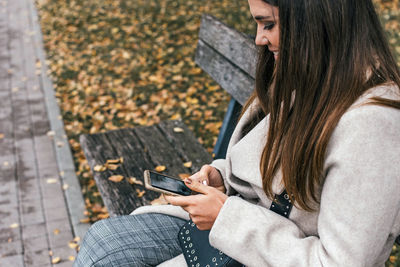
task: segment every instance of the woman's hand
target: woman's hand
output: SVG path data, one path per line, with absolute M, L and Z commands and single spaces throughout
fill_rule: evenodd
M 220 191 L 224 193 L 226 192 L 226 189 L 225 189 L 223 180 L 219 171 L 215 168 L 209 165 L 203 165 L 201 169 L 196 173 L 189 177 L 193 182 L 197 182 L 214 187 Z
M 192 220 L 200 230 L 209 230 L 213 225 L 218 215 L 220 210 L 228 197 L 228 196 L 223 193 L 217 189 L 213 187 L 205 185 L 197 181 L 193 181 L 190 177 L 185 180 L 185 184 L 192 190 L 201 193 L 196 195 L 186 196 L 165 196 L 166 200 L 173 205 L 180 206 L 189 213 L 189 215 Z

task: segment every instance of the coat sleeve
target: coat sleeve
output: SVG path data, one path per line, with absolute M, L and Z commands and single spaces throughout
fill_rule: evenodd
M 226 164 L 228 163 L 226 159 L 216 159 L 209 165 L 217 169 L 220 173 L 223 179 L 223 180 L 227 195 L 231 195 L 236 194 L 236 190 L 233 189 L 230 185 L 226 178 L 226 170 L 227 166 Z
M 391 243 L 400 232 L 400 192 L 400 111 L 392 108 L 368 105 L 347 112 L 341 119 L 334 131 L 327 149 L 324 167 L 325 181 L 322 188 L 318 224 L 318 236 L 308 236 L 293 222 L 263 207 L 247 202 L 241 198 L 233 196 L 229 197 L 223 206 L 210 232 L 210 243 L 247 266 L 373 266 L 378 263 L 383 264 L 385 260 L 381 256 L 389 257 L 383 251 L 390 251 Z

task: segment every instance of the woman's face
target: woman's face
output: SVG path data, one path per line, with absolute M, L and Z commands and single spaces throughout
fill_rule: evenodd
M 257 35 L 255 41 L 256 45 L 267 45 L 269 50 L 274 53 L 275 61 L 278 57 L 279 49 L 279 12 L 278 8 L 267 3 L 261 0 L 248 0 L 250 8 L 250 11 L 257 24 Z

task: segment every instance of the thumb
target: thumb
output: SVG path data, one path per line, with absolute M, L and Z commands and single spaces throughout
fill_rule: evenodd
M 184 180 L 184 181 L 186 185 L 187 186 L 193 191 L 195 191 L 204 194 L 208 194 L 209 192 L 209 186 L 203 184 L 196 180 L 192 180 L 191 178 L 188 178 Z

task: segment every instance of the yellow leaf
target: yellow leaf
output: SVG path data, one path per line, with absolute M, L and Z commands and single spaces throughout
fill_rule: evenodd
M 192 167 L 192 162 L 190 161 L 186 162 L 183 164 L 183 165 L 188 168 Z
M 106 162 L 106 164 L 117 164 L 121 162 L 122 163 L 121 161 L 122 157 L 121 158 L 115 159 L 108 159 Z
M 107 168 L 110 170 L 116 170 L 119 166 L 120 165 L 114 164 L 107 164 Z
M 166 166 L 162 165 L 157 166 L 155 167 L 155 171 L 160 172 L 164 171 L 165 169 L 166 171 Z
M 0 139 L 3 139 L 4 138 L 4 134 L 0 134 Z
M 51 250 L 49 250 L 49 256 L 53 256 L 53 251 Z
M 183 132 L 185 131 L 183 129 L 179 127 L 175 127 L 174 129 L 173 127 L 173 131 L 178 133 Z
M 19 226 L 19 224 L 18 223 L 14 223 L 10 225 L 10 228 L 18 228 Z
M 69 255 L 71 256 L 68 256 L 69 261 L 73 261 L 71 262 L 75 261 L 75 256 Z
M 56 264 L 60 262 L 61 260 L 61 258 L 59 257 L 54 257 L 56 258 L 52 258 L 52 262 L 51 260 L 52 264 Z
M 145 192 L 143 189 L 142 191 L 138 189 L 136 189 L 137 195 L 140 199 L 145 193 Z
M 135 178 L 137 177 L 129 177 L 128 180 L 129 183 L 132 184 L 143 185 L 143 182 L 137 179 Z
M 90 222 L 90 218 L 83 218 L 85 219 L 81 219 L 80 222 L 83 223 L 89 223 Z
M 58 229 L 54 229 L 53 231 L 54 235 L 58 235 L 60 232 L 60 230 Z
M 58 182 L 58 179 L 52 178 L 50 178 L 45 181 L 49 184 L 53 184 Z
M 74 237 L 73 241 L 75 242 L 79 242 L 80 241 L 80 237 L 79 236 L 75 236 L 77 237 Z
M 68 246 L 72 249 L 74 249 L 78 247 L 78 244 L 72 241 L 69 241 Z
M 115 175 L 111 176 L 107 179 L 113 182 L 121 182 L 124 178 L 124 176 L 120 175 Z
M 107 168 L 103 165 L 95 165 L 93 169 L 94 171 L 98 172 L 102 172 L 106 170 Z

